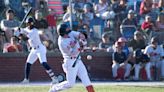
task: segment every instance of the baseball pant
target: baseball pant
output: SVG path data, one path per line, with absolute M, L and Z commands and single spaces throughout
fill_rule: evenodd
M 155 66 L 157 70 L 156 70 L 158 73 L 158 70 L 162 69 L 162 65 L 162 61 L 155 61 L 157 62 L 150 61 L 152 62 L 148 62 L 145 67 L 146 72 L 148 80 L 152 80 L 151 73 L 151 67 L 154 66 Z M 160 71 L 162 72 L 164 70 Z M 162 74 L 163 73 L 161 73 L 161 74 Z M 158 77 L 158 74 L 157 75 Z
M 46 47 L 42 44 L 40 44 L 39 47 L 34 49 L 35 48 L 32 48 L 29 54 L 26 62 L 32 64 L 39 58 L 40 63 L 47 62 L 46 53 Z
M 128 64 L 120 64 L 116 63 L 118 64 L 114 64 L 113 63 L 112 68 L 113 77 L 117 77 L 117 71 L 119 67 L 121 67 L 125 68 L 125 71 L 124 78 L 129 76 L 130 75 L 131 65 L 127 63 Z
M 135 72 L 134 79 L 137 79 L 138 81 L 139 77 L 140 69 L 142 68 L 141 64 L 136 64 L 134 65 L 135 69 Z M 145 68 L 147 77 L 150 81 L 151 80 L 151 76 L 150 72 L 151 64 L 149 62 L 145 64 Z
M 161 77 L 164 78 L 164 60 L 161 60 Z
M 69 59 L 65 59 L 67 60 L 64 60 L 64 64 L 62 65 L 63 69 L 66 74 L 66 81 L 63 82 L 56 85 L 53 85 L 51 89 L 52 90 L 58 91 L 66 89 L 73 87 L 73 86 L 75 83 L 77 75 L 81 80 L 84 86 L 86 87 L 91 85 L 90 79 L 89 79 L 86 68 L 82 62 L 81 60 L 78 60 L 75 66 L 76 67 L 72 67 L 74 60 L 73 58 L 73 60 Z

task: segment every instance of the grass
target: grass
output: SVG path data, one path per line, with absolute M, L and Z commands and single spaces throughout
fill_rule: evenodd
M 164 87 L 147 87 L 131 86 L 119 86 L 103 85 L 96 85 L 94 86 L 96 91 L 97 92 L 164 92 Z M 33 86 L 27 85 L 29 86 L 0 86 L 0 92 L 48 92 L 49 88 L 49 86 Z M 72 88 L 67 90 L 61 91 L 59 92 L 87 92 L 83 86 L 81 85 L 77 85 Z

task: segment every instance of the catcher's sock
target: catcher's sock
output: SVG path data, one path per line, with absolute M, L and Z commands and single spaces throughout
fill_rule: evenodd
M 29 79 L 30 69 L 31 71 L 31 65 L 33 64 L 27 63 L 26 62 L 25 69 L 25 79 Z
M 89 86 L 86 87 L 86 88 L 88 92 L 95 92 L 93 86 L 91 85 Z

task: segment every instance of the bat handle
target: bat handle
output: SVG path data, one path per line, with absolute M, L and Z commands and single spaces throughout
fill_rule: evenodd
M 76 64 L 78 59 L 79 59 L 80 55 L 80 53 L 79 53 L 74 62 L 72 66 L 73 67 L 75 67 Z
M 74 67 L 75 67 L 76 63 L 75 63 L 71 66 Z

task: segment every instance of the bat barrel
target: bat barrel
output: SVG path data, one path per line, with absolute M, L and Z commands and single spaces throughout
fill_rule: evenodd
M 20 29 L 21 27 L 30 13 L 32 9 L 32 7 L 30 7 L 24 17 L 19 26 Z

